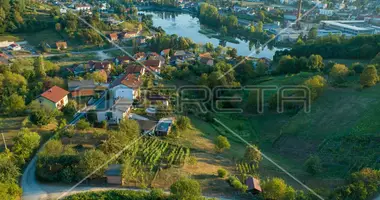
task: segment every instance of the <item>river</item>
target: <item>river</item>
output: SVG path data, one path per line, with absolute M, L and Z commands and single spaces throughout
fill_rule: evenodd
M 256 51 L 254 47 L 250 50 L 248 41 L 244 41 L 237 38 L 235 39 L 240 42 L 238 44 L 227 42 L 222 42 L 218 39 L 209 37 L 199 32 L 202 28 L 198 18 L 194 17 L 187 13 L 172 13 L 157 11 L 143 11 L 138 13 L 153 15 L 153 25 L 156 27 L 160 27 L 168 34 L 175 34 L 179 36 L 191 38 L 195 42 L 204 44 L 210 41 L 215 47 L 221 44 L 224 46 L 235 48 L 237 49 L 238 55 L 244 56 L 261 57 L 266 57 L 272 59 L 276 51 L 283 49 L 274 47 L 270 49 L 268 47 L 260 48 L 260 51 Z

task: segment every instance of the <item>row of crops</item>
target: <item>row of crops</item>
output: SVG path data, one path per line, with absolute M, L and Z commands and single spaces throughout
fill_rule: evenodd
M 179 146 L 171 145 L 167 142 L 159 139 L 153 138 L 146 138 L 142 144 L 141 144 L 139 152 L 137 158 L 143 164 L 147 166 L 151 171 L 155 167 L 163 164 L 169 167 L 176 165 L 180 166 L 184 164 L 186 159 L 190 156 L 190 150 L 191 149 Z

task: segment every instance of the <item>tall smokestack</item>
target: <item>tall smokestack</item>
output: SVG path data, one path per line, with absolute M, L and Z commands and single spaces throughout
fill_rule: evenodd
M 302 0 L 298 0 L 298 5 L 297 18 L 297 22 L 296 24 L 297 28 L 301 29 L 299 28 L 301 28 L 300 24 L 300 20 L 302 13 Z

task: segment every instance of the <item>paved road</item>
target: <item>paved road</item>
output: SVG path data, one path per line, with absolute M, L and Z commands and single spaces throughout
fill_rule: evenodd
M 41 55 L 45 57 L 62 56 L 68 54 L 66 53 L 70 53 L 74 55 L 81 54 L 97 53 L 102 52 L 106 52 L 115 50 L 119 50 L 119 48 L 117 47 L 112 47 L 108 49 L 97 50 L 81 51 L 74 51 L 62 53 L 56 54 L 40 54 L 24 55 L 16 56 L 8 55 L 12 58 L 16 57 L 18 58 L 22 58 L 37 57 L 41 56 Z M 131 49 L 134 47 L 128 46 L 122 46 L 121 48 L 126 50 L 127 49 Z M 144 47 L 147 45 L 142 45 L 139 47 Z
M 44 185 L 37 181 L 35 174 L 36 171 L 37 153 L 29 163 L 27 167 L 25 169 L 22 176 L 21 181 L 21 186 L 23 190 L 23 199 L 34 200 L 42 199 L 46 199 L 50 193 L 51 192 L 56 190 L 50 190 L 53 188 L 49 187 L 43 187 Z M 104 94 L 91 106 L 89 106 L 80 111 L 75 117 L 69 124 L 70 125 L 74 125 L 90 110 L 94 108 L 105 100 L 105 94 Z M 44 147 L 46 143 L 38 150 L 41 151 Z M 68 189 L 67 185 L 65 188 L 59 188 L 65 190 L 67 190 Z

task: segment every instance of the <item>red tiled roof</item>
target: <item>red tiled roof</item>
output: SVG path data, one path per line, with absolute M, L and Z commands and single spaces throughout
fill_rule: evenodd
M 131 64 L 132 65 L 127 65 L 126 70 L 125 70 L 127 74 L 142 73 L 143 73 L 143 67 L 141 65 Z
M 53 86 L 53 87 L 46 91 L 42 94 L 40 95 L 43 97 L 55 103 L 56 103 L 63 99 L 69 92 L 57 86 Z
M 162 50 L 162 52 L 166 55 L 168 55 L 171 49 L 166 49 Z
M 121 85 L 122 84 L 130 88 L 136 88 L 140 87 L 142 83 L 136 75 L 132 74 L 127 74 L 125 78 L 121 81 Z
M 86 96 L 93 96 L 95 93 L 96 92 L 92 89 L 85 89 L 81 90 L 78 90 L 71 92 L 71 96 L 73 97 Z
M 103 69 L 107 67 L 107 66 L 111 64 L 111 63 L 110 61 L 106 61 L 100 62 L 89 61 L 88 63 L 91 67 L 95 67 L 93 68 L 100 70 L 98 69 Z
M 118 38 L 118 34 L 116 33 L 113 33 L 109 34 L 110 39 L 113 40 L 117 40 Z
M 135 54 L 134 57 L 137 58 L 142 57 L 146 57 L 146 56 L 145 52 L 139 52 Z
M 199 54 L 199 57 L 204 58 L 208 58 L 212 59 L 212 57 L 210 53 L 209 52 L 205 52 L 207 53 Z
M 129 56 L 120 56 L 116 58 L 120 61 L 119 62 L 131 61 L 134 61 L 134 59 Z
M 160 63 L 160 60 L 148 60 L 144 61 L 144 63 L 145 66 L 154 67 L 159 67 Z

